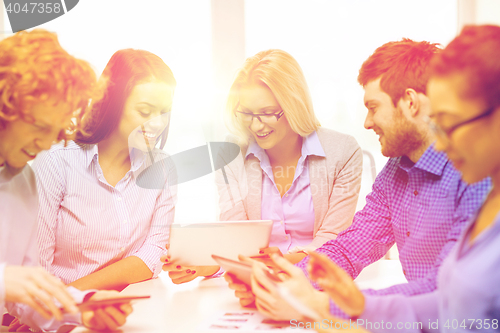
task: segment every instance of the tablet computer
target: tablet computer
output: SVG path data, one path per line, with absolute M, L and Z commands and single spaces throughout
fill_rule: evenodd
M 239 254 L 247 256 L 255 255 L 259 253 L 260 248 L 268 247 L 273 223 L 271 220 L 255 220 L 251 221 L 225 221 L 209 223 L 172 224 L 170 229 L 169 250 L 170 260 L 184 266 L 218 265 L 211 255 L 216 255 L 230 259 L 237 260 Z

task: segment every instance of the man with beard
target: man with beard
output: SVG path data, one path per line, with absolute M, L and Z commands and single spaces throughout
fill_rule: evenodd
M 393 244 L 397 244 L 404 275 L 409 282 L 378 290 L 365 290 L 365 294 L 376 295 L 403 294 L 413 295 L 431 292 L 436 289 L 436 278 L 439 267 L 453 246 L 469 218 L 480 205 L 491 185 L 489 179 L 473 185 L 465 184 L 444 154 L 433 150 L 434 137 L 428 125 L 428 115 L 431 111 L 429 100 L 425 94 L 425 88 L 429 77 L 428 64 L 433 55 L 439 50 L 435 44 L 404 39 L 397 42 L 389 42 L 380 47 L 364 62 L 359 72 L 358 81 L 365 89 L 364 103 L 368 110 L 364 126 L 378 134 L 382 149 L 382 154 L 390 159 L 375 180 L 372 191 L 366 198 L 366 206 L 354 216 L 352 225 L 338 235 L 336 239 L 327 242 L 315 251 L 326 255 L 353 278 L 357 277 L 363 268 L 383 257 Z M 253 304 L 256 294 L 257 298 L 256 306 L 266 315 L 283 319 L 283 302 L 277 301 L 278 295 L 273 295 L 258 287 L 251 292 L 243 285 L 231 282 L 230 286 L 243 305 Z M 315 291 L 310 305 L 322 312 L 329 306 L 327 293 Z M 306 273 L 307 258 L 296 264 Z M 331 303 L 330 310 L 338 316 L 344 315 Z

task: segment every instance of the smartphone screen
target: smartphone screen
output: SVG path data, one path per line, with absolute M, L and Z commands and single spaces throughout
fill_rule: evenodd
M 92 310 L 100 307 L 117 305 L 121 304 L 128 303 L 134 300 L 147 299 L 151 296 L 121 296 L 123 297 L 118 297 L 100 300 L 90 300 L 76 305 L 81 312 L 86 311 Z

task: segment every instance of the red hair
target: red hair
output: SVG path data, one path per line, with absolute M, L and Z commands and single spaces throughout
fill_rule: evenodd
M 405 38 L 400 41 L 387 43 L 379 47 L 375 51 L 363 64 L 359 71 L 358 82 L 363 86 L 376 79 L 381 78 L 380 85 L 382 90 L 390 96 L 395 107 L 398 102 L 403 96 L 406 89 L 411 88 L 418 92 L 425 94 L 427 82 L 430 76 L 429 65 L 431 59 L 435 54 L 439 52 L 438 44 L 433 44 L 425 41 L 417 42 Z
M 489 106 L 500 106 L 500 27 L 492 25 L 483 25 L 481 26 L 465 26 L 459 35 L 437 56 L 431 61 L 431 74 L 434 76 L 449 76 L 458 73 L 462 73 L 466 75 L 467 86 L 462 93 L 466 93 L 466 96 L 472 98 L 483 98 Z
M 22 31 L 0 42 L 0 130 L 6 122 L 21 118 L 29 122 L 33 120 L 29 112 L 30 103 L 43 102 L 52 99 L 70 104 L 75 113 L 76 122 L 65 133 L 61 133 L 60 139 L 67 139 L 68 133 L 73 133 L 81 118 L 88 107 L 89 101 L 94 95 L 95 90 L 96 76 L 93 70 L 87 62 L 77 59 L 70 55 L 60 46 L 56 34 L 40 29 L 36 29 L 30 32 Z
M 145 50 L 129 49 L 123 49 L 115 52 L 106 66 L 100 79 L 103 86 L 103 98 L 92 105 L 92 110 L 84 120 L 83 128 L 78 132 L 76 141 L 80 143 L 91 144 L 95 144 L 105 139 L 117 128 L 122 117 L 125 103 L 128 97 L 136 85 L 154 79 L 158 80 L 165 83 L 174 89 L 176 86 L 176 81 L 170 68 L 165 64 L 161 58 L 154 54 Z M 166 140 L 167 128 L 161 136 L 161 149 L 165 144 Z

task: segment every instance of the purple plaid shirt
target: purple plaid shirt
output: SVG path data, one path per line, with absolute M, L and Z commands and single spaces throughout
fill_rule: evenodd
M 383 257 L 393 244 L 397 244 L 399 255 L 403 270 L 408 282 L 379 290 L 368 289 L 362 292 L 371 295 L 385 295 L 394 294 L 413 295 L 431 292 L 436 289 L 436 279 L 439 267 L 456 242 L 468 220 L 479 206 L 491 187 L 490 179 L 469 186 L 461 180 L 460 175 L 448 161 L 444 153 L 436 152 L 431 145 L 415 164 L 406 157 L 391 158 L 377 177 L 373 185 L 372 191 L 366 198 L 366 206 L 354 215 L 353 225 L 315 251 L 326 255 L 355 279 L 363 268 Z M 307 258 L 296 265 L 305 272 Z M 335 315 L 340 313 L 332 308 Z

